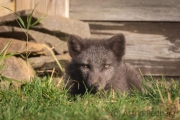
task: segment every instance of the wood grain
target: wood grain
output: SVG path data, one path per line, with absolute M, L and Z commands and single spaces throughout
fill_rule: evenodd
M 65 17 L 69 17 L 69 0 L 17 0 L 16 3 L 16 11 L 18 11 L 26 9 L 33 9 L 38 2 L 38 5 L 36 9 L 34 9 L 40 12 L 45 13 L 49 15 L 60 15 Z
M 15 4 L 14 0 L 0 0 L 0 16 L 3 16 L 8 14 L 11 13 L 10 11 L 4 8 L 5 6 L 6 7 L 14 11 L 15 9 Z M 3 5 L 4 7 L 2 7 Z
M 136 67 L 141 69 L 142 73 L 146 75 L 161 76 L 161 75 L 168 76 L 180 76 L 180 33 L 179 35 L 180 27 L 180 23 L 161 23 L 139 22 L 89 22 L 92 35 L 91 37 L 94 38 L 108 38 L 117 33 L 124 33 L 127 42 L 126 53 L 124 57 L 124 59 L 132 64 Z
M 70 18 L 78 19 L 82 20 L 109 21 L 180 21 L 180 0 L 70 0 Z

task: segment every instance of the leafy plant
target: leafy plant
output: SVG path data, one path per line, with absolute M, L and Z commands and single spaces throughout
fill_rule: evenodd
M 31 23 L 32 21 L 32 16 L 34 11 L 38 4 L 37 3 L 31 13 L 27 16 L 27 24 L 25 24 L 25 23 L 22 19 L 17 13 L 10 9 L 4 6 L 2 6 L 12 12 L 15 17 L 15 18 L 19 25 L 23 30 L 24 34 L 25 32 L 26 38 L 26 60 L 28 60 L 28 55 L 29 57 L 28 50 L 28 45 L 29 37 L 28 32 L 31 26 L 34 26 L 40 22 L 45 16 L 42 16 L 37 20 L 33 23 Z

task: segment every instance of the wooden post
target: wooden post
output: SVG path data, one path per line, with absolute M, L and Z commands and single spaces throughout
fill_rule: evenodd
M 65 17 L 69 17 L 69 0 L 16 0 L 16 11 L 18 11 L 26 9 L 33 9 L 38 2 L 38 5 L 36 9 L 35 10 L 46 14 L 49 15 L 60 15 Z

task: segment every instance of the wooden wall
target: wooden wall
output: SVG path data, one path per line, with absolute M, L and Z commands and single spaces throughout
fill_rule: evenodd
M 78 19 L 82 20 L 107 21 L 171 21 L 175 22 L 176 21 L 180 21 L 180 0 L 70 0 L 70 18 Z
M 127 47 L 126 48 L 126 53 L 124 57 L 125 60 L 141 70 L 144 75 L 162 76 L 172 76 L 170 77 L 180 76 L 180 23 L 160 22 L 89 22 L 90 25 L 91 35 L 92 38 L 108 38 L 118 33 L 122 33 L 125 34 Z
M 69 17 L 69 0 L 16 0 L 16 11 L 17 11 L 25 9 L 33 9 L 38 2 L 38 5 L 36 9 L 38 11 L 45 13 L 49 15 L 60 15 L 65 17 Z
M 35 10 L 42 12 L 49 15 L 60 15 L 65 17 L 69 17 L 69 0 L 1 0 L 0 2 L 0 6 L 1 5 L 5 6 L 15 11 L 18 11 L 26 9 L 33 9 L 38 2 L 38 5 L 36 9 Z M 1 8 L 0 11 L 0 16 L 2 16 L 10 13 L 9 11 L 3 8 Z
M 10 13 L 10 11 L 2 7 L 3 6 L 7 7 L 13 10 L 15 10 L 15 2 L 14 1 L 16 0 L 0 0 L 0 16 L 3 16 Z

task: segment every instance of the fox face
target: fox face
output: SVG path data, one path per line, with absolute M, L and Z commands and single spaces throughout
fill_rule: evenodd
M 108 39 L 102 40 L 93 40 L 83 39 L 80 37 L 76 35 L 70 35 L 68 41 L 68 45 L 69 53 L 72 58 L 72 63 L 71 63 L 74 67 L 73 66 L 74 75 L 71 75 L 72 79 L 84 84 L 84 88 L 85 87 L 89 90 L 94 93 L 99 90 L 108 88 L 110 85 L 111 81 L 115 76 L 117 69 L 121 66 L 122 60 L 122 58 L 125 53 L 125 38 L 123 34 L 118 34 Z
M 115 59 L 107 59 L 110 57 L 114 58 L 114 54 L 110 51 L 108 51 L 103 47 L 95 47 L 93 46 L 85 50 L 75 59 L 74 60 L 77 65 L 77 70 L 78 68 L 81 74 L 82 78 L 82 79 L 88 89 L 95 90 L 97 90 L 104 89 L 107 84 L 109 83 L 112 78 L 112 72 L 113 74 L 116 70 L 116 66 L 118 63 L 119 62 L 115 63 L 113 62 L 117 60 Z

